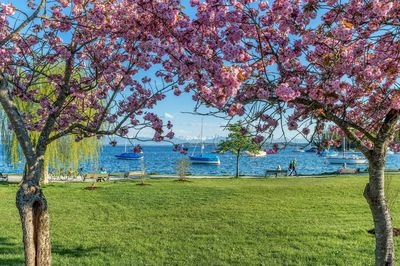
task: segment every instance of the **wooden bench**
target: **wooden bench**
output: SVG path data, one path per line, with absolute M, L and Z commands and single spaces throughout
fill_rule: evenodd
M 109 180 L 109 174 L 104 174 L 93 173 L 89 174 L 85 174 L 83 177 L 83 181 L 85 181 L 87 179 L 93 179 L 97 182 L 104 182 Z
M 279 173 L 280 174 L 287 176 L 288 172 L 287 170 L 281 169 L 282 170 L 276 169 L 267 169 L 265 172 L 265 177 L 273 175 L 275 175 L 275 177 L 277 177 Z
M 338 171 L 339 174 L 354 174 L 359 172 L 359 169 L 357 168 L 340 168 Z
M 124 173 L 124 178 L 136 178 L 134 177 L 138 178 L 144 176 L 145 176 L 145 172 L 143 171 L 132 171 Z

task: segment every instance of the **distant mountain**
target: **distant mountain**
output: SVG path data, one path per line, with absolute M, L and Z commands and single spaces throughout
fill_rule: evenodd
M 139 140 L 135 140 L 133 139 L 129 141 L 123 138 L 119 137 L 115 137 L 111 138 L 112 141 L 113 140 L 117 141 L 117 146 L 124 146 L 126 142 L 128 146 L 130 142 L 134 144 L 149 145 L 164 145 L 169 146 L 167 145 L 172 145 L 171 141 L 175 144 L 195 144 L 200 142 L 200 138 L 185 137 L 177 136 L 179 137 L 175 137 L 169 142 L 165 141 L 161 142 L 156 142 L 154 141 L 150 138 L 142 138 Z M 217 144 L 226 138 L 224 137 L 217 137 L 215 138 L 209 138 L 203 139 L 203 143 L 208 144 L 213 144 L 213 143 Z M 109 145 L 110 139 L 107 138 L 104 138 L 103 143 L 105 145 Z

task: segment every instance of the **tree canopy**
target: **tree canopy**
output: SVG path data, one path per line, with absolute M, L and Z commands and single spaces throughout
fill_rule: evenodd
M 223 141 L 218 145 L 218 149 L 222 152 L 230 151 L 235 154 L 236 158 L 236 168 L 235 177 L 238 178 L 239 176 L 239 159 L 242 153 L 246 151 L 253 153 L 259 152 L 261 148 L 261 145 L 257 143 L 256 139 L 254 139 L 250 133 L 246 128 L 242 127 L 240 122 L 229 125 L 228 128 L 229 133 L 227 139 Z

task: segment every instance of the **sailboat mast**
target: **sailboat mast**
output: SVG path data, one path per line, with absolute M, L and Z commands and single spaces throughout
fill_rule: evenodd
M 343 139 L 343 158 L 345 155 L 345 151 L 346 147 L 344 146 L 346 145 L 345 136 Z
M 201 124 L 201 130 L 200 135 L 201 151 L 201 155 L 203 155 L 204 146 L 203 141 L 203 119 L 202 117 Z

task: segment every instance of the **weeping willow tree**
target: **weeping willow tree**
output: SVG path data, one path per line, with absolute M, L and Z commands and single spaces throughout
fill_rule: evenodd
M 97 162 L 102 148 L 101 141 L 94 137 L 84 139 L 78 142 L 76 142 L 73 136 L 66 136 L 49 144 L 49 148 L 46 150 L 45 157 L 45 168 L 46 170 L 42 179 L 44 183 L 48 183 L 48 169 L 50 168 L 60 173 L 61 168 L 67 168 L 76 171 L 84 163 Z M 1 111 L 1 121 L 0 128 L 3 159 L 9 164 L 15 166 L 19 164 L 24 157 L 15 134 L 9 129 L 7 120 Z M 34 140 L 39 137 L 39 133 L 31 133 L 31 138 Z
M 101 141 L 95 137 L 85 138 L 77 142 L 73 135 L 67 135 L 50 143 L 45 153 L 44 160 L 45 170 L 42 179 L 43 183 L 48 183 L 48 173 L 49 167 L 59 173 L 62 167 L 76 172 L 80 166 L 85 163 L 93 163 L 97 162 L 102 148 Z M 15 166 L 23 160 L 24 156 L 15 133 L 11 130 L 6 116 L 2 109 L 0 109 L 0 131 L 3 159 L 9 164 Z M 15 104 L 19 110 L 29 115 L 29 119 L 34 120 L 39 119 L 37 112 L 39 106 L 37 102 L 27 101 L 21 101 L 16 99 Z M 40 94 L 48 96 L 52 101 L 56 96 L 51 94 L 54 90 L 53 85 L 43 78 L 33 88 L 38 90 Z M 47 68 L 47 75 L 56 75 L 61 74 L 63 70 L 63 66 L 56 66 Z M 29 135 L 34 146 L 36 144 L 40 135 L 39 131 L 29 131 Z M 97 114 L 94 110 L 86 108 L 82 114 L 89 118 Z

